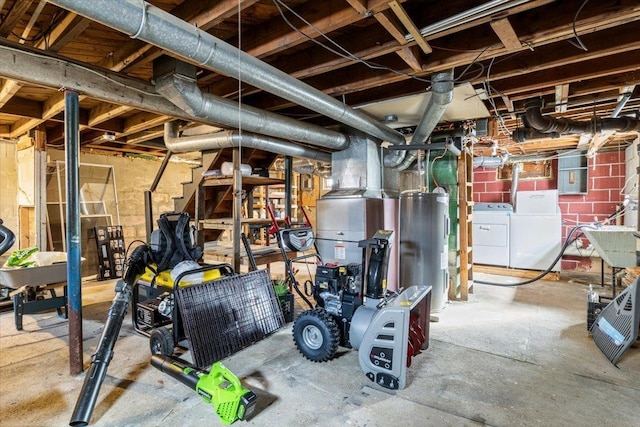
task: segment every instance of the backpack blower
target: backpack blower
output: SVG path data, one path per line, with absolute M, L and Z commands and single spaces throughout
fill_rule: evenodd
M 220 362 L 214 363 L 208 373 L 189 364 L 184 360 L 170 356 L 156 354 L 151 357 L 151 365 L 193 389 L 202 397 L 205 402 L 212 404 L 221 421 L 226 424 L 230 424 L 238 420 L 244 420 L 254 412 L 257 397 L 255 393 L 243 387 L 236 376 Z

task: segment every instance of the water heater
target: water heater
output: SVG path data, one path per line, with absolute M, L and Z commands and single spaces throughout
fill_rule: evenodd
M 448 209 L 449 197 L 447 193 L 426 193 L 418 191 L 408 191 L 402 193 L 400 197 L 400 234 L 399 238 L 400 254 L 400 280 L 399 285 L 405 288 L 415 285 L 424 285 L 432 287 L 431 312 L 437 312 L 442 310 L 448 298 L 448 287 L 449 283 L 448 262 L 449 213 Z

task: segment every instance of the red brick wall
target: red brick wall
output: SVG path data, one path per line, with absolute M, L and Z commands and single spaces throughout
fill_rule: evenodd
M 588 190 L 587 194 L 559 196 L 559 204 L 563 222 L 563 241 L 574 226 L 578 224 L 602 221 L 616 212 L 616 208 L 623 200 L 620 190 L 625 183 L 625 154 L 624 150 L 596 154 L 598 155 L 588 160 Z M 497 181 L 497 169 L 476 168 L 473 174 L 474 182 L 473 186 L 475 202 L 510 202 L 511 181 Z M 552 179 L 520 180 L 518 189 L 524 191 L 557 189 L 557 161 L 554 160 L 552 168 L 554 172 Z M 591 260 L 587 258 L 564 256 L 562 262 L 562 270 L 591 270 Z M 588 246 L 588 240 L 583 237 L 584 246 Z

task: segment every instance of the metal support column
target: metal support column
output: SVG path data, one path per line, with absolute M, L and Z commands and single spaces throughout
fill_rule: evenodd
M 46 133 L 43 124 L 36 129 L 35 134 L 34 166 L 35 182 L 35 220 L 36 226 L 35 230 L 36 244 L 40 251 L 47 251 L 47 217 L 46 176 Z
M 232 237 L 233 247 L 233 266 L 236 272 L 240 272 L 241 258 L 240 248 L 242 227 L 242 177 L 240 167 L 240 150 L 236 148 L 233 151 L 233 223 Z
M 68 306 L 70 365 L 70 374 L 75 375 L 80 374 L 83 369 L 82 301 L 81 296 L 81 232 L 79 190 L 79 104 L 78 93 L 66 90 L 65 95 L 65 106 L 64 123 L 65 127 L 66 185 L 66 202 L 67 210 L 66 214 L 67 270 Z
M 285 156 L 285 210 L 285 218 L 291 219 L 292 212 L 291 208 L 292 200 L 292 172 L 293 160 L 291 156 Z

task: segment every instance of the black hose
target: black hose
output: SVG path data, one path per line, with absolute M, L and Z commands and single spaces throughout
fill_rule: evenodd
M 506 283 L 500 283 L 490 282 L 478 280 L 474 280 L 474 283 L 489 285 L 493 286 L 512 287 L 526 285 L 534 282 L 539 280 L 551 271 L 554 265 L 559 261 L 569 245 L 573 242 L 572 237 L 575 232 L 584 228 L 598 228 L 591 225 L 580 225 L 573 228 L 570 232 L 560 252 L 548 268 L 533 278 L 522 282 L 505 284 Z
M 2 219 L 0 219 L 0 255 L 4 254 L 15 242 L 16 238 L 14 233 L 3 225 Z

